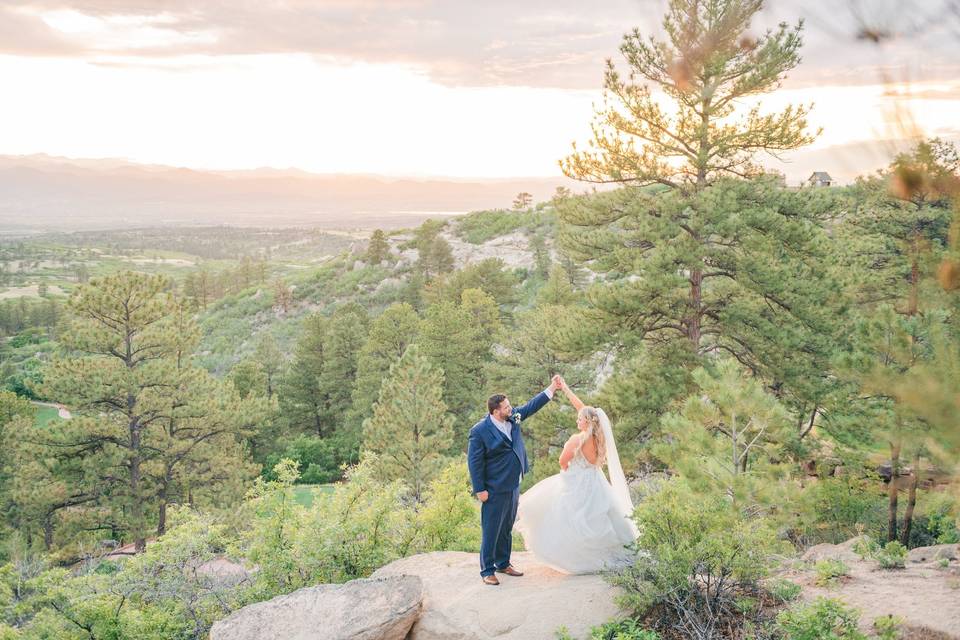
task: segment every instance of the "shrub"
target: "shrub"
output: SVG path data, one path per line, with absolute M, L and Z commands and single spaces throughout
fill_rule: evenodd
M 945 492 L 925 491 L 920 493 L 917 502 L 918 512 L 914 515 L 908 547 L 913 548 L 938 544 L 950 544 L 960 542 L 960 530 L 957 525 L 957 520 L 960 509 L 955 495 Z
M 876 561 L 882 569 L 904 568 L 907 555 L 907 548 L 897 541 L 888 542 L 883 548 L 869 536 L 864 535 L 853 545 L 853 551 L 863 559 Z
M 862 535 L 853 545 L 852 550 L 863 560 L 871 560 L 875 557 L 876 553 L 880 551 L 880 546 L 870 535 Z
M 588 640 L 660 640 L 660 635 L 656 632 L 648 629 L 644 629 L 638 621 L 629 618 L 621 621 L 611 621 L 592 628 Z M 574 640 L 566 627 L 562 626 L 555 631 L 557 640 Z
M 429 485 L 424 497 L 424 502 L 417 513 L 417 528 L 419 535 L 417 546 L 419 552 L 450 550 L 470 552 L 479 552 L 480 538 L 479 505 L 471 495 L 469 475 L 465 459 L 461 456 L 447 465 Z
M 785 603 L 793 601 L 799 596 L 802 590 L 801 586 L 789 580 L 779 578 L 769 582 L 765 585 L 769 594 L 777 601 L 781 603 Z
M 305 484 L 326 484 L 340 479 L 343 475 L 342 466 L 356 461 L 355 450 L 343 437 L 322 438 L 315 436 L 302 434 L 287 443 L 283 450 L 269 455 L 266 460 L 263 475 L 264 479 L 269 481 L 278 479 L 273 470 L 280 460 L 285 458 L 295 461 L 299 474 L 299 482 Z
M 493 238 L 505 235 L 532 223 L 536 214 L 529 212 L 522 212 L 503 210 L 490 210 L 474 212 L 461 217 L 457 221 L 455 233 L 471 244 L 481 244 Z
M 878 490 L 875 482 L 855 474 L 846 474 L 840 477 L 823 478 L 805 489 L 800 495 L 799 505 L 800 509 L 798 528 L 804 546 L 825 542 L 836 544 L 849 539 L 863 530 L 878 536 L 883 532 L 886 523 L 885 498 Z
M 811 603 L 798 606 L 780 613 L 777 618 L 777 625 L 786 640 L 866 640 L 866 636 L 858 631 L 859 611 L 848 607 L 836 599 L 819 598 Z
M 633 566 L 612 577 L 614 583 L 624 588 L 626 593 L 619 604 L 633 609 L 647 626 L 658 631 L 676 630 L 691 638 L 709 638 L 718 625 L 742 631 L 764 622 L 764 611 L 758 607 L 746 612 L 737 609 L 736 602 L 745 598 L 758 598 L 763 594 L 759 582 L 774 565 L 777 556 L 783 549 L 771 525 L 764 519 L 747 517 L 735 510 L 723 496 L 695 494 L 680 480 L 666 485 L 654 498 L 643 503 L 637 510 L 635 516 L 641 532 L 636 546 L 642 550 Z
M 873 626 L 877 636 L 881 640 L 898 640 L 900 633 L 900 629 L 903 625 L 904 619 L 898 616 L 888 615 L 877 618 L 873 621 Z
M 881 568 L 885 569 L 904 568 L 907 555 L 907 548 L 897 541 L 893 541 L 886 544 L 881 550 L 876 553 L 875 558 Z
M 833 584 L 839 578 L 849 574 L 849 568 L 842 560 L 836 559 L 824 559 L 815 563 L 814 568 L 817 575 L 816 584 L 823 586 Z

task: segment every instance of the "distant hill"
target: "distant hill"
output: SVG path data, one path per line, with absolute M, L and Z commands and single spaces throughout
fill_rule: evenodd
M 563 178 L 458 179 L 423 179 L 360 175 L 318 175 L 298 170 L 204 171 L 154 165 L 142 165 L 114 159 L 79 160 L 41 155 L 24 156 L 0 156 L 0 233 L 91 229 L 151 225 L 214 224 L 258 225 L 263 226 L 312 225 L 328 228 L 398 228 L 414 226 L 426 218 L 508 206 L 520 191 L 532 193 L 535 201 L 550 199 L 558 185 L 583 190 L 583 186 Z

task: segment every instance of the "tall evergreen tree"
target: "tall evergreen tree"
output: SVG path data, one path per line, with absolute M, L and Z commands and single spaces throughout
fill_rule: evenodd
M 378 472 L 384 480 L 400 479 L 408 486 L 419 501 L 429 483 L 442 468 L 445 454 L 453 444 L 452 419 L 442 398 L 443 373 L 431 365 L 427 359 L 419 354 L 416 345 L 411 345 L 397 362 L 391 366 L 383 383 L 372 417 L 365 421 L 363 427 L 363 449 L 378 455 Z
M 747 30 L 762 0 L 671 0 L 664 22 L 666 40 L 645 39 L 637 29 L 625 36 L 620 49 L 630 69 L 624 78 L 610 62 L 605 77 L 606 106 L 599 112 L 590 151 L 576 151 L 562 163 L 566 175 L 583 181 L 624 184 L 616 191 L 558 201 L 563 250 L 605 277 L 590 292 L 590 300 L 621 353 L 621 375 L 663 367 L 652 380 L 673 380 L 676 394 L 691 386 L 689 373 L 707 353 L 725 352 L 765 378 L 770 386 L 808 416 L 821 411 L 828 385 L 823 374 L 836 329 L 831 323 L 838 311 L 829 307 L 839 290 L 826 274 L 825 236 L 819 224 L 830 210 L 828 195 L 784 192 L 770 179 L 739 181 L 732 179 L 761 173 L 753 158 L 758 153 L 795 149 L 813 140 L 806 132 L 806 107 L 789 107 L 776 115 L 763 115 L 757 106 L 738 119 L 734 105 L 742 98 L 772 91 L 799 61 L 801 24 L 791 29 L 784 24 L 754 40 Z M 673 116 L 655 98 L 651 86 L 661 92 L 676 110 Z M 623 407 L 633 417 L 647 413 L 642 407 Z M 630 368 L 630 359 L 642 358 L 643 366 Z M 797 352 L 811 355 L 798 360 Z
M 373 233 L 369 242 L 365 256 L 365 260 L 370 264 L 375 265 L 379 264 L 389 256 L 390 249 L 384 232 L 380 229 L 376 229 Z
M 359 446 L 359 433 L 347 433 L 349 427 L 348 416 L 352 406 L 351 395 L 355 385 L 359 354 L 366 341 L 369 327 L 369 319 L 365 309 L 357 303 L 350 303 L 337 308 L 330 318 L 323 340 L 323 361 L 318 382 L 318 391 L 322 404 L 322 420 L 344 435 L 348 436 L 349 446 L 354 448 Z
M 421 322 L 418 340 L 419 352 L 435 367 L 444 371 L 443 400 L 457 419 L 457 433 L 464 435 L 472 420 L 482 414 L 482 399 L 477 398 L 477 391 L 484 388 L 483 364 L 492 357 L 493 336 L 484 331 L 480 318 L 461 306 L 448 301 L 444 301 L 427 307 Z
M 79 413 L 68 432 L 51 431 L 44 444 L 52 450 L 70 451 L 100 462 L 95 466 L 87 464 L 84 485 L 97 487 L 109 499 L 116 518 L 133 537 L 137 551 L 143 551 L 148 522 L 147 509 L 154 503 L 155 488 L 147 471 L 162 453 L 154 437 L 169 408 L 169 398 L 179 381 L 176 356 L 181 348 L 181 339 L 175 323 L 179 308 L 169 293 L 171 283 L 166 277 L 124 272 L 91 282 L 90 286 L 78 288 L 69 301 L 73 321 L 61 340 L 70 355 L 56 359 L 47 370 L 45 377 L 45 395 L 58 399 L 77 409 Z
M 419 327 L 419 318 L 412 307 L 404 302 L 389 306 L 380 316 L 373 320 L 366 341 L 358 354 L 356 380 L 352 394 L 352 409 L 351 421 L 358 425 L 371 415 L 383 381 L 391 365 L 401 357 L 409 345 L 416 340 Z
M 315 313 L 304 319 L 298 341 L 294 349 L 293 359 L 279 393 L 279 399 L 282 418 L 293 432 L 305 432 L 323 436 L 332 431 L 332 426 L 326 423 L 325 406 L 319 392 L 319 383 L 324 361 L 324 341 L 329 322 L 322 314 Z
M 789 107 L 777 115 L 765 115 L 755 106 L 739 121 L 732 120 L 737 102 L 745 98 L 765 93 L 777 87 L 788 72 L 800 62 L 801 23 L 791 29 L 785 23 L 753 40 L 749 24 L 763 6 L 763 0 L 671 0 L 663 22 L 667 40 L 646 39 L 637 28 L 624 36 L 620 50 L 630 70 L 625 79 L 608 59 L 604 83 L 605 107 L 599 112 L 590 151 L 576 152 L 562 163 L 565 174 L 579 180 L 639 185 L 660 184 L 689 191 L 702 189 L 723 176 L 746 176 L 760 171 L 752 159 L 757 152 L 779 152 L 799 148 L 814 139 L 805 132 L 808 107 Z M 656 99 L 650 87 L 662 93 L 673 103 L 677 113 L 672 117 Z
M 268 398 L 272 398 L 274 393 L 276 384 L 282 372 L 284 361 L 284 357 L 278 346 L 274 337 L 268 332 L 264 332 L 257 341 L 253 355 L 254 361 L 258 363 L 265 378 L 265 390 Z

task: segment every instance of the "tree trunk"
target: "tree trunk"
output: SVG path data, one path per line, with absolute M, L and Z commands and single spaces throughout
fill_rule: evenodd
M 901 538 L 901 542 L 905 547 L 909 546 L 909 542 L 912 526 L 912 521 L 916 500 L 918 487 L 920 480 L 920 471 L 921 457 L 919 453 L 915 456 L 913 473 L 908 495 L 908 502 L 905 513 Z
M 690 292 L 690 310 L 687 322 L 687 336 L 690 341 L 695 355 L 699 355 L 699 350 L 701 335 L 702 291 L 702 269 L 698 268 L 691 271 L 690 280 L 691 285 Z
M 43 521 L 44 542 L 44 546 L 47 553 L 51 550 L 53 543 L 53 537 L 54 531 L 52 513 L 47 513 Z
M 130 425 L 130 431 L 131 457 L 129 467 L 130 504 L 131 522 L 132 533 L 135 541 L 135 552 L 139 553 L 145 551 L 145 539 L 143 517 L 143 506 L 140 493 L 141 470 L 140 445 L 140 429 L 135 418 Z
M 898 496 L 897 483 L 897 479 L 899 472 L 900 443 L 891 443 L 891 476 L 888 487 L 889 506 L 888 507 L 888 528 L 887 541 L 892 542 L 898 540 L 897 529 Z
M 911 282 L 908 306 L 907 314 L 914 317 L 918 312 L 918 302 L 919 272 L 918 258 L 919 248 L 919 233 L 914 233 L 910 281 Z
M 165 532 L 166 518 L 168 502 L 168 494 L 172 479 L 172 470 L 168 467 L 164 476 L 164 480 L 159 492 L 159 508 L 157 532 L 158 537 L 162 536 Z

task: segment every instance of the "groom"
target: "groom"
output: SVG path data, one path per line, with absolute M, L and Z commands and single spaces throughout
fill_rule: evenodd
M 554 375 L 550 386 L 521 407 L 513 408 L 505 395 L 495 394 L 488 399 L 488 416 L 470 429 L 468 445 L 468 466 L 474 493 L 481 502 L 481 523 L 482 531 L 480 556 L 481 574 L 484 584 L 500 585 L 494 571 L 513 576 L 524 575 L 510 564 L 513 525 L 516 517 L 519 498 L 519 485 L 523 474 L 530 470 L 519 423 L 535 413 L 550 401 L 562 383 L 559 375 Z

